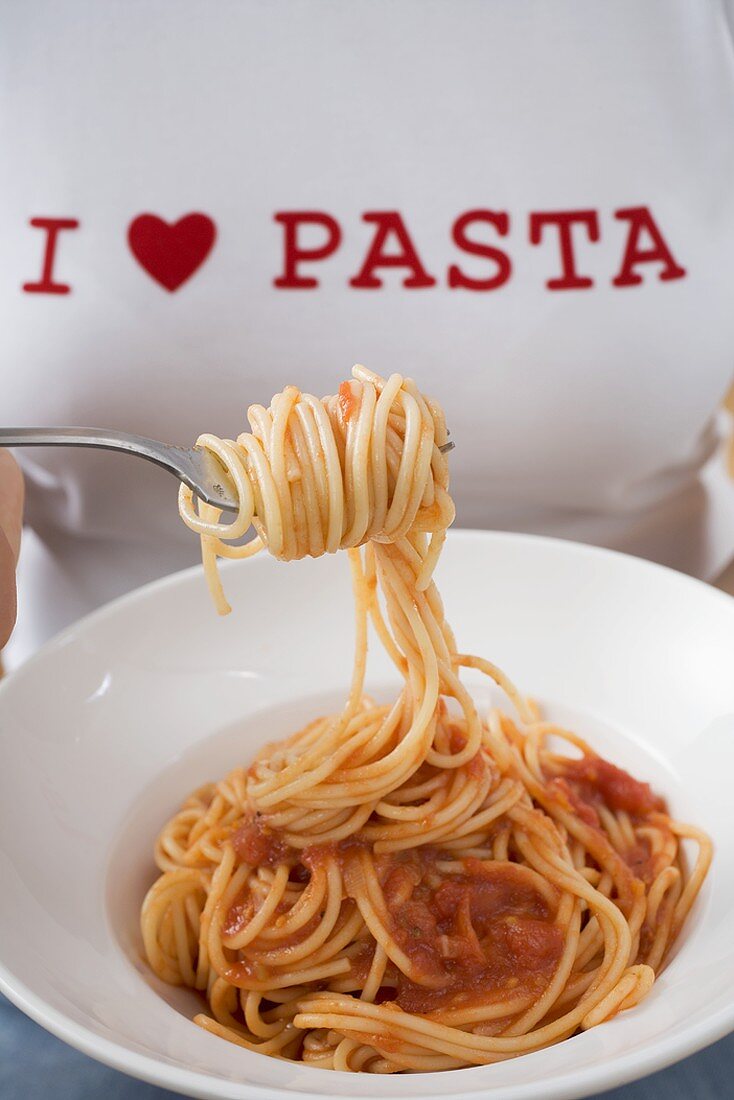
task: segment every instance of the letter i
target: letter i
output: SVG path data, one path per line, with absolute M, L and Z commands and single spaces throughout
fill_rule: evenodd
M 23 283 L 22 288 L 25 293 L 68 294 L 72 288 L 66 283 L 55 282 L 53 278 L 53 268 L 59 231 L 63 230 L 76 229 L 80 224 L 77 219 L 67 218 L 49 218 L 38 217 L 30 219 L 29 224 L 34 227 L 46 230 L 46 241 L 42 272 L 39 281 Z

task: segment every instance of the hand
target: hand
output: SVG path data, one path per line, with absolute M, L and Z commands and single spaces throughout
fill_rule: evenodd
M 16 616 L 16 590 L 15 573 L 20 544 L 24 488 L 22 475 L 16 462 L 8 451 L 0 450 L 0 649 L 5 645 L 12 631 Z

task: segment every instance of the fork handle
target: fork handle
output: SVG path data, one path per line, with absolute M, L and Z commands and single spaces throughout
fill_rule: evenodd
M 169 446 L 158 441 L 130 433 L 113 430 L 82 427 L 24 427 L 22 428 L 0 428 L 0 446 L 76 446 L 97 448 L 139 455 L 173 473 L 178 475 L 177 465 L 168 455 Z

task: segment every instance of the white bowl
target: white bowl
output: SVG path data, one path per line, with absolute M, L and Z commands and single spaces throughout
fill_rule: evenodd
M 225 585 L 235 611 L 226 621 L 214 615 L 199 568 L 176 575 L 111 604 L 61 635 L 0 687 L 0 988 L 36 1021 L 91 1056 L 135 1076 L 194 1096 L 256 1100 L 331 1097 L 565 1100 L 610 1088 L 684 1058 L 734 1027 L 734 600 L 686 577 L 642 561 L 565 542 L 504 534 L 453 532 L 437 576 L 461 649 L 490 657 L 555 716 L 589 737 L 596 748 L 667 794 L 675 814 L 709 829 L 717 845 L 714 864 L 676 955 L 641 1006 L 554 1047 L 495 1065 L 442 1073 L 385 1077 L 340 1074 L 281 1062 L 236 1047 L 198 1029 L 189 1019 L 200 1005 L 193 994 L 165 986 L 152 977 L 142 960 L 137 912 L 154 872 L 150 851 L 157 830 L 191 789 L 249 759 L 258 746 L 339 705 L 349 682 L 353 626 L 345 556 L 282 566 L 266 556 L 224 568 Z M 367 687 L 379 695 L 397 686 L 388 661 L 373 643 Z M 486 683 L 468 676 L 480 699 L 488 697 Z

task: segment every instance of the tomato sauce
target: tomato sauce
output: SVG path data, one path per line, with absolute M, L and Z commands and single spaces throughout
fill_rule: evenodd
M 256 866 L 274 867 L 286 860 L 291 850 L 287 844 L 257 816 L 248 820 L 232 834 L 231 842 L 239 861 Z
M 233 902 L 228 911 L 222 926 L 222 931 L 225 936 L 235 935 L 241 931 L 249 922 L 254 914 L 254 905 L 251 898 L 242 896 Z
M 595 754 L 589 753 L 578 759 L 569 759 L 562 764 L 562 775 L 567 781 L 574 794 L 588 806 L 603 804 L 613 811 L 627 813 L 635 818 L 642 818 L 654 812 L 666 812 L 665 801 L 655 794 L 649 784 L 637 780 L 627 772 Z
M 520 867 L 510 863 L 465 859 L 461 873 L 445 875 L 434 866 L 441 854 L 430 848 L 377 860 L 390 920 L 390 931 L 419 976 L 413 981 L 398 972 L 395 990 L 385 999 L 393 999 L 403 1010 L 423 1013 L 451 1005 L 470 1003 L 498 993 L 514 993 L 535 988 L 547 982 L 558 964 L 563 948 L 563 933 L 553 922 L 555 912 Z
M 376 857 L 375 864 L 388 911 L 388 931 L 412 963 L 412 980 L 389 963 L 377 1000 L 393 1002 L 405 1010 L 424 1013 L 450 1005 L 473 1003 L 491 996 L 536 991 L 549 981 L 563 950 L 563 932 L 554 924 L 555 906 L 536 890 L 529 874 L 517 865 L 502 861 L 463 860 L 455 874 L 440 869 L 438 863 L 451 857 L 428 845 L 420 849 Z M 244 823 L 231 836 L 237 857 L 250 865 L 273 867 L 282 862 L 291 863 L 291 880 L 303 883 L 325 858 L 335 858 L 344 865 L 372 846 L 357 835 L 337 844 L 313 845 L 298 854 L 257 816 Z M 243 895 L 231 905 L 223 929 L 226 936 L 238 933 L 253 916 L 252 902 Z M 359 986 L 365 982 L 374 954 L 374 944 L 365 945 L 352 960 L 352 975 Z M 251 976 L 247 964 L 235 963 L 226 977 L 235 984 Z M 291 938 L 296 943 L 312 932 L 319 919 L 317 915 Z
M 556 777 L 548 781 L 547 788 L 556 803 L 564 810 L 571 813 L 587 825 L 593 828 L 600 828 L 600 819 L 597 811 L 591 803 L 583 799 L 577 792 L 576 788 L 566 778 Z
M 254 967 L 246 960 L 241 960 L 234 963 L 225 970 L 223 976 L 230 984 L 240 986 L 247 987 L 247 983 L 256 976 Z
M 640 840 L 624 852 L 624 859 L 634 876 L 644 882 L 649 886 L 656 876 L 656 859 L 653 855 L 648 840 Z
M 600 808 L 604 807 L 613 812 L 626 812 L 634 825 L 647 822 L 651 814 L 668 812 L 665 801 L 654 792 L 648 783 L 639 781 L 625 771 L 593 753 L 586 753 L 582 758 L 565 760 L 560 766 L 561 774 L 547 780 L 547 789 L 559 806 L 595 830 L 601 830 Z M 642 837 L 619 853 L 634 877 L 650 886 L 658 870 L 658 859 L 653 854 L 647 838 Z M 664 827 L 658 821 L 657 828 Z
M 339 385 L 338 398 L 338 402 L 345 426 L 351 419 L 357 415 L 360 407 L 360 399 L 354 395 L 351 385 L 349 381 L 344 381 Z

